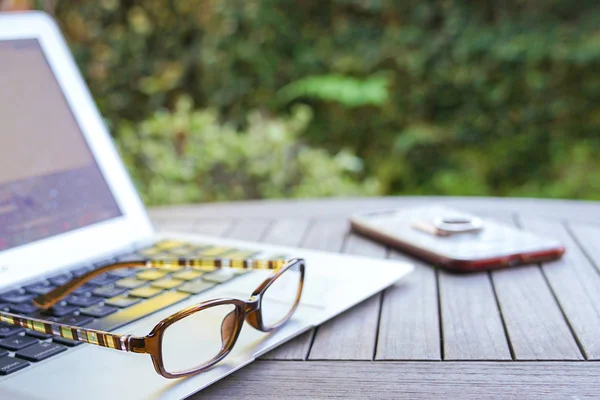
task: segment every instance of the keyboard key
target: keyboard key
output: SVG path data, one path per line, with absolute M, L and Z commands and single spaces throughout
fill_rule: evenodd
M 184 283 L 184 282 L 185 281 L 176 279 L 168 278 L 164 278 L 166 279 L 162 279 L 152 282 L 151 286 L 164 289 L 172 289 Z
M 35 284 L 24 287 L 25 291 L 29 293 L 37 295 L 41 295 L 45 294 L 49 292 L 55 288 L 56 287 L 48 283 L 37 283 Z
M 133 290 L 129 292 L 129 296 L 144 298 L 150 298 L 155 296 L 163 292 L 165 290 L 164 289 L 152 287 L 142 287 Z
M 164 277 L 169 274 L 168 273 L 168 272 L 150 269 L 141 272 L 136 275 L 136 278 L 140 280 L 149 281 L 153 281 Z
M 160 252 L 155 254 L 147 256 L 148 259 L 153 260 L 172 260 L 173 258 L 173 256 L 165 252 Z
M 241 250 L 237 250 L 232 252 L 228 252 L 226 255 L 227 258 L 234 259 L 247 259 L 257 254 L 259 254 L 259 252 L 255 251 Z
M 187 293 L 192 294 L 198 294 L 215 286 L 216 284 L 212 282 L 200 281 L 194 282 L 188 282 L 181 286 L 176 290 Z
M 16 356 L 27 360 L 36 362 L 41 361 L 55 355 L 67 350 L 67 347 L 51 342 L 43 342 L 38 344 L 28 347 L 15 353 Z
M 125 278 L 116 282 L 116 285 L 123 288 L 132 289 L 137 288 L 146 284 L 146 282 L 144 281 L 138 280 L 134 278 Z
M 157 248 L 151 247 L 150 248 L 142 249 L 137 251 L 137 255 L 144 257 L 148 257 L 153 256 L 162 252 L 162 250 Z
M 176 292 L 165 292 L 157 296 L 147 300 L 141 303 L 120 311 L 95 322 L 91 326 L 91 328 L 103 330 L 111 330 L 144 317 L 145 316 L 172 305 L 181 301 L 189 297 L 190 295 L 186 293 Z
M 89 316 L 81 315 L 71 315 L 73 316 L 68 316 L 60 318 L 58 322 L 69 325 L 81 327 L 86 325 L 93 321 L 93 318 Z
M 90 307 L 84 308 L 80 310 L 81 314 L 90 316 L 96 318 L 101 318 L 116 312 L 119 308 L 106 305 L 94 305 Z
M 117 260 L 116 258 L 112 258 L 110 259 L 104 260 L 97 262 L 93 263 L 93 268 L 96 269 L 100 268 L 105 266 L 114 264 Z
M 65 284 L 71 280 L 73 276 L 69 273 L 64 273 L 47 279 L 53 285 L 57 286 L 61 286 Z
M 39 332 L 27 329 L 25 331 L 26 335 L 40 339 L 47 339 L 52 337 L 52 335 L 51 334 Z
M 27 302 L 31 300 L 35 297 L 33 294 L 24 294 L 17 292 L 10 292 L 12 293 L 5 294 L 1 296 L 0 297 L 0 301 L 6 302 L 14 304 L 22 303 Z
M 57 317 L 62 317 L 75 312 L 76 311 L 78 311 L 78 307 L 70 305 L 66 305 L 58 304 L 46 310 L 44 310 L 43 313 Z
M 146 258 L 134 253 L 130 254 L 128 254 L 117 257 L 117 261 L 120 262 L 144 262 L 148 259 Z
M 10 353 L 6 350 L 2 349 L 0 349 L 0 358 L 1 358 L 8 355 Z
M 222 283 L 228 281 L 236 276 L 234 270 L 230 269 L 220 269 L 205 273 L 202 277 L 203 280 L 218 283 Z
M 111 275 L 112 274 L 105 273 L 90 280 L 90 283 L 97 285 L 101 285 L 101 286 L 110 284 L 120 279 L 118 278 L 120 277 Z
M 6 303 L 0 303 L 0 311 L 8 311 L 8 310 L 10 306 L 10 304 Z
M 129 307 L 141 301 L 141 299 L 139 298 L 130 297 L 126 296 L 119 296 L 106 300 L 105 304 L 121 308 L 124 308 Z
M 121 268 L 116 270 L 115 270 L 108 273 L 112 276 L 120 278 L 126 278 L 137 274 L 141 269 L 142 268 Z
M 72 270 L 71 272 L 73 276 L 78 277 L 82 276 L 83 275 L 92 270 L 93 269 L 89 266 L 85 266 Z
M 0 360 L 0 375 L 7 375 L 22 369 L 30 365 L 29 362 L 12 357 L 2 357 Z
M 163 240 L 158 242 L 154 244 L 153 248 L 157 249 L 164 250 L 180 247 L 186 245 L 186 243 L 181 241 L 166 239 L 168 240 Z
M 24 328 L 23 328 L 19 326 L 1 323 L 0 324 L 0 338 L 6 338 L 15 335 L 24 331 Z
M 229 247 L 220 247 L 212 246 L 210 247 L 199 251 L 198 254 L 203 257 L 207 257 L 207 258 L 220 256 L 226 253 L 236 250 L 236 249 Z
M 114 297 L 123 293 L 127 291 L 127 289 L 118 287 L 114 285 L 106 285 L 108 286 L 103 286 L 95 289 L 92 293 L 92 294 L 96 296 L 100 296 L 105 298 L 109 298 Z
M 18 304 L 10 306 L 10 312 L 17 314 L 29 314 L 34 312 L 38 310 L 38 307 L 31 303 L 20 303 L 22 304 Z
M 174 278 L 188 281 L 197 279 L 198 278 L 202 276 L 202 275 L 206 272 L 189 269 L 173 274 L 172 277 Z
M 93 296 L 77 295 L 71 295 L 66 298 L 67 303 L 74 306 L 83 307 L 87 307 L 102 302 L 103 300 L 102 298 Z
M 29 336 L 24 336 L 19 335 L 13 336 L 8 338 L 0 339 L 0 346 L 7 349 L 12 351 L 16 351 L 39 342 L 37 339 Z
M 184 247 L 175 248 L 173 249 L 169 249 L 167 252 L 171 255 L 175 256 L 177 258 L 193 258 L 196 251 L 192 248 L 188 246 L 184 246 Z
M 100 286 L 90 283 L 85 283 L 85 284 L 79 287 L 72 292 L 72 294 L 79 295 L 85 295 Z
M 165 274 L 169 274 L 169 273 L 181 271 L 183 267 L 178 265 L 168 264 L 170 265 L 161 265 L 157 267 L 156 268 L 157 271 L 161 271 L 165 273 Z M 167 259 L 172 259 L 172 257 L 168 257 Z
M 62 337 L 58 337 L 58 336 L 53 338 L 53 342 L 60 344 L 67 345 L 65 346 L 74 347 L 83 344 L 83 342 L 78 341 Z

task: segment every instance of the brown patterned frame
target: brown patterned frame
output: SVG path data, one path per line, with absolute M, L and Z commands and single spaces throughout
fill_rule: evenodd
M 187 376 L 205 371 L 226 357 L 232 349 L 241 331 L 244 320 L 254 328 L 263 332 L 271 332 L 287 322 L 298 306 L 302 294 L 305 272 L 305 261 L 301 259 L 282 260 L 230 259 L 180 259 L 175 261 L 161 261 L 157 260 L 134 262 L 126 262 L 105 266 L 90 272 L 44 295 L 38 296 L 33 302 L 43 308 L 48 308 L 86 282 L 105 272 L 120 268 L 131 268 L 143 266 L 153 268 L 169 266 L 200 268 L 212 267 L 217 268 L 228 267 L 233 268 L 266 269 L 276 271 L 274 275 L 268 278 L 257 287 L 247 301 L 229 298 L 214 299 L 205 301 L 182 310 L 164 319 L 155 326 L 149 334 L 143 337 L 117 334 L 62 324 L 49 321 L 25 317 L 10 313 L 0 312 L 0 321 L 36 331 L 122 351 L 146 354 L 150 355 L 155 369 L 162 377 L 173 379 Z M 228 337 L 217 356 L 193 369 L 187 371 L 172 373 L 165 369 L 162 351 L 162 341 L 165 330 L 171 325 L 181 319 L 208 308 L 225 304 L 234 305 L 235 314 L 228 314 L 223 321 L 221 329 L 228 329 Z M 283 319 L 273 326 L 265 326 L 262 316 L 261 307 L 262 297 L 265 292 L 283 273 L 297 266 L 300 273 L 300 281 L 294 305 Z

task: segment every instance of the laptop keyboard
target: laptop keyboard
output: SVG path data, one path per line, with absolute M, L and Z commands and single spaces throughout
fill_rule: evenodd
M 68 273 L 59 274 L 29 285 L 0 294 L 0 310 L 81 327 L 110 331 L 139 319 L 207 290 L 247 272 L 227 269 L 204 271 L 166 267 L 154 269 L 123 269 L 102 274 L 79 288 L 58 304 L 47 310 L 39 310 L 32 302 L 33 298 L 67 282 L 74 277 L 82 275 L 91 270 L 116 261 L 210 257 L 249 258 L 260 252 L 226 247 L 187 243 L 173 240 L 164 240 L 141 250 L 99 263 L 75 268 Z M 83 343 L 6 324 L 0 323 L 0 375 L 7 375 L 25 368 L 33 363 L 44 360 Z

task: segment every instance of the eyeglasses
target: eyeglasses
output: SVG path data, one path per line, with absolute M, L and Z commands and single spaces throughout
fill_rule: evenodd
M 229 298 L 221 298 L 205 301 L 182 310 L 162 320 L 145 336 L 124 335 L 66 325 L 49 321 L 25 317 L 10 313 L 0 312 L 0 321 L 36 331 L 126 352 L 150 354 L 156 372 L 166 378 L 180 378 L 204 371 L 221 361 L 230 353 L 241 331 L 244 320 L 254 328 L 263 332 L 273 331 L 285 323 L 295 311 L 300 301 L 304 281 L 305 263 L 303 259 L 280 260 L 230 259 L 201 259 L 157 260 L 138 262 L 122 262 L 98 268 L 72 280 L 64 285 L 34 299 L 34 304 L 43 309 L 47 309 L 93 278 L 106 272 L 122 268 L 134 268 L 138 267 L 180 269 L 231 268 L 261 270 L 272 270 L 274 274 L 262 282 L 247 301 Z M 188 338 L 186 343 L 182 343 L 182 338 Z

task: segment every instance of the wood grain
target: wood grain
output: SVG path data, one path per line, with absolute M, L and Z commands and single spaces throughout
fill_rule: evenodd
M 301 235 L 302 239 L 300 243 L 300 247 L 337 252 L 341 251 L 347 232 L 347 221 L 339 218 L 331 219 L 322 219 L 314 220 L 309 224 L 305 234 Z M 283 345 L 264 355 L 262 359 L 293 360 L 307 360 L 311 346 L 316 333 L 316 329 L 312 329 Z
M 439 326 L 439 316 L 437 287 L 435 269 L 420 261 L 395 251 L 391 251 L 390 258 L 413 263 L 416 269 L 410 274 L 384 292 L 376 354 L 375 360 L 441 360 Z
M 516 360 L 575 360 L 583 358 L 581 354 L 557 303 L 538 265 L 530 265 L 514 268 L 492 271 L 491 275 L 514 356 Z M 504 223 L 516 226 L 514 220 L 503 220 Z
M 367 398 L 386 399 L 526 399 L 597 399 L 600 392 L 600 363 L 578 362 L 535 362 L 527 363 L 505 362 L 366 362 L 362 361 L 289 362 L 257 361 L 199 393 L 192 399 L 307 399 L 363 399 Z
M 568 226 L 575 237 L 578 243 L 591 262 L 600 273 L 600 225 L 580 224 L 573 223 Z
M 381 294 L 377 294 L 366 301 L 361 303 L 317 328 L 312 348 L 309 355 L 309 360 L 372 360 L 375 352 L 375 346 L 379 321 Z M 366 256 L 374 258 L 385 258 L 388 250 L 381 245 L 356 234 L 349 234 L 343 248 L 344 253 Z M 368 265 L 368 260 L 365 260 L 365 279 L 368 279 L 369 270 Z
M 499 310 L 497 306 L 494 292 L 487 272 L 464 275 L 440 270 L 438 275 L 444 355 L 445 360 L 510 360 L 511 357 Z
M 254 241 L 259 241 L 266 232 L 271 220 L 263 219 L 242 219 L 235 222 L 234 226 L 224 235 L 230 238 L 243 240 Z
M 301 244 L 301 247 L 335 252 L 340 252 L 342 248 L 349 226 L 346 219 L 334 218 L 327 218 L 314 220 L 309 227 L 305 238 Z
M 269 227 L 262 240 L 267 243 L 279 245 L 298 246 L 302 244 L 302 240 L 306 235 L 309 225 L 309 220 L 296 218 L 290 219 L 282 219 L 274 221 Z M 314 329 L 304 333 L 264 355 L 260 358 L 266 360 L 304 360 L 307 356 L 310 345 L 314 334 Z
M 157 231 L 169 231 L 190 232 L 194 232 L 194 230 L 197 220 L 193 219 L 176 219 L 163 218 L 159 219 L 155 219 L 152 221 L 154 226 Z
M 308 359 L 313 360 L 372 360 L 376 338 L 380 305 L 380 294 L 374 296 L 318 327 Z
M 244 202 L 158 208 L 150 212 L 158 229 L 209 234 L 338 252 L 342 251 L 378 257 L 386 256 L 383 247 L 348 234 L 347 216 L 355 212 L 387 208 L 412 206 L 436 202 L 482 215 L 499 216 L 502 221 L 512 214 L 520 214 L 523 228 L 558 238 L 566 244 L 567 253 L 562 261 L 542 265 L 494 271 L 486 281 L 486 273 L 469 278 L 442 273 L 439 278 L 441 321 L 438 308 L 438 290 L 435 270 L 418 261 L 415 272 L 394 286 L 323 325 L 316 331 L 308 332 L 267 354 L 263 358 L 202 392 L 194 398 L 375 398 L 570 398 L 574 399 L 595 398 L 600 391 L 600 363 L 560 360 L 600 360 L 600 203 L 522 199 L 402 197 L 398 198 Z M 558 360 L 544 362 L 482 361 L 448 361 L 453 358 L 468 360 L 510 360 L 510 348 L 516 360 Z M 441 359 L 440 320 L 444 339 L 444 362 L 430 361 Z M 404 255 L 392 252 L 389 257 L 407 259 Z M 568 221 L 568 231 L 558 218 Z M 374 353 L 377 362 L 356 360 L 370 360 Z
M 286 246 L 298 246 L 301 244 L 302 238 L 306 235 L 309 224 L 309 219 L 293 218 L 282 218 L 272 222 L 262 240 L 267 243 Z
M 242 218 L 258 218 L 275 219 L 285 217 L 318 218 L 328 218 L 333 217 L 346 218 L 353 213 L 401 207 L 419 206 L 434 203 L 465 210 L 480 215 L 488 214 L 491 209 L 493 213 L 511 214 L 520 213 L 524 215 L 536 216 L 554 219 L 558 216 L 571 222 L 600 223 L 600 202 L 589 202 L 566 200 L 466 197 L 420 197 L 404 196 L 398 197 L 339 199 L 322 199 L 295 201 L 283 200 L 253 201 L 160 207 L 151 209 L 151 215 L 155 218 L 210 218 L 216 217 L 233 219 Z
M 550 236 L 561 241 L 567 250 L 562 260 L 542 264 L 542 269 L 583 351 L 588 359 L 599 360 L 600 355 L 600 277 L 597 271 L 561 223 L 552 221 L 528 218 L 523 218 L 522 223 L 525 228 L 541 235 Z

